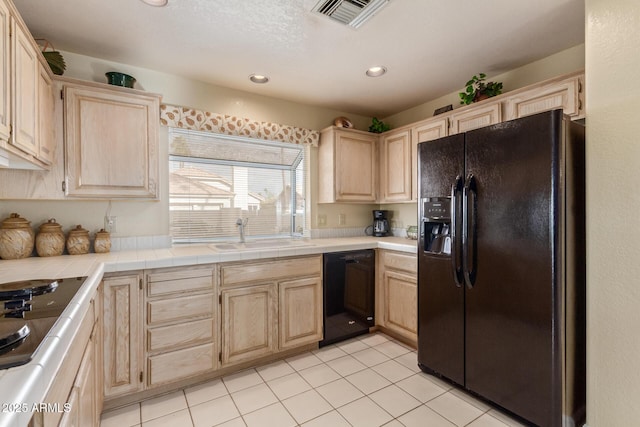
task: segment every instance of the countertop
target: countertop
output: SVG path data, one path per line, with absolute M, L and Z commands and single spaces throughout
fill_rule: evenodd
M 35 404 L 42 402 L 66 354 L 72 346 L 79 327 L 79 322 L 88 310 L 89 302 L 105 273 L 245 260 L 291 256 L 298 256 L 341 251 L 379 248 L 417 254 L 417 241 L 395 237 L 352 237 L 348 238 L 314 239 L 302 241 L 290 247 L 222 250 L 216 249 L 215 245 L 201 244 L 175 245 L 171 248 L 113 252 L 105 254 L 68 255 L 45 258 L 34 257 L 18 260 L 0 260 L 0 283 L 31 279 L 41 279 L 88 276 L 86 280 L 39 347 L 30 363 L 22 366 L 0 371 L 0 426 L 22 427 L 27 425 L 32 416 L 31 408 Z

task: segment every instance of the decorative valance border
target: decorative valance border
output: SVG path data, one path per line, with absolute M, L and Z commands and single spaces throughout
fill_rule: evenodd
M 273 123 L 254 121 L 244 118 L 207 112 L 190 108 L 165 104 L 161 104 L 160 109 L 160 123 L 165 126 L 217 133 L 298 144 L 310 144 L 318 147 L 319 135 L 318 131 Z

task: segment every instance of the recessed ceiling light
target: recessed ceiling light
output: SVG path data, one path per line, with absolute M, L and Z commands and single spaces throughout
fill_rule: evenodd
M 373 66 L 366 71 L 366 75 L 370 77 L 376 77 L 384 75 L 387 71 L 386 67 L 382 66 Z
M 141 0 L 145 3 L 152 6 L 161 7 L 165 6 L 168 4 L 168 0 Z
M 251 74 L 249 77 L 250 80 L 255 83 L 259 84 L 263 84 L 268 82 L 269 81 L 269 77 L 263 75 L 257 74 Z

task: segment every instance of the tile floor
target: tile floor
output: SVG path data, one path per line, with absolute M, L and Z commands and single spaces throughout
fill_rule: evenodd
M 522 426 L 518 422 L 442 381 L 421 372 L 417 366 L 416 352 L 383 334 L 375 333 L 356 338 L 304 354 L 238 373 L 122 408 L 106 412 L 102 416 L 101 427 L 202 427 L 222 426 L 229 427 L 291 427 L 295 426 L 314 427 L 326 426 L 337 427 L 413 426 L 428 427 L 452 426 L 491 427 Z

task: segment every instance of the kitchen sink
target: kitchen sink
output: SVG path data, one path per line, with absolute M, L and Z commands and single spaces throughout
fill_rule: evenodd
M 233 243 L 227 242 L 208 245 L 212 249 L 223 251 L 235 250 L 254 249 L 263 249 L 292 248 L 314 246 L 306 240 L 284 239 L 275 239 L 273 240 L 262 240 L 250 241 L 242 243 L 241 242 Z

